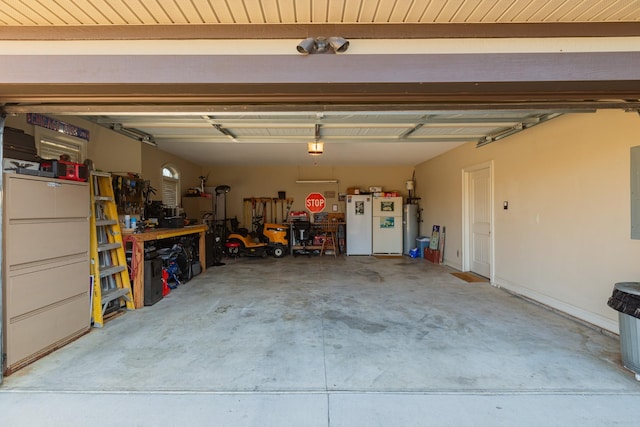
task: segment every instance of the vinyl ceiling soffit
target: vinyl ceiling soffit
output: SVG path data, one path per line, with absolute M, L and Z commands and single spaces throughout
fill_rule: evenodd
M 0 11 L 0 39 L 13 40 L 229 39 L 300 38 L 323 35 L 338 35 L 349 38 L 403 38 L 518 37 L 576 37 L 640 35 L 640 9 L 636 1 L 628 0 L 593 1 L 575 0 L 474 0 L 442 1 L 352 0 L 341 2 L 330 0 L 298 1 L 286 0 L 139 0 L 128 2 L 81 0 L 52 2 L 56 7 L 45 7 L 47 2 L 23 0 L 19 2 L 5 0 Z
M 336 26 L 353 24 L 364 25 L 423 24 L 442 25 L 499 24 L 503 25 L 520 24 L 543 24 L 622 23 L 640 21 L 640 12 L 636 1 L 530 0 L 462 0 L 445 2 L 439 1 L 352 0 L 344 2 L 328 0 L 315 0 L 311 2 L 284 0 L 202 0 L 189 2 L 180 0 L 138 0 L 134 2 L 112 2 L 88 0 L 57 1 L 55 9 L 43 7 L 41 2 L 23 1 L 17 6 L 10 1 L 5 1 L 5 6 L 0 11 L 0 26 L 27 27 L 55 27 L 164 26 L 194 25 L 199 26 L 218 24 L 222 26 L 245 25 L 331 25 Z

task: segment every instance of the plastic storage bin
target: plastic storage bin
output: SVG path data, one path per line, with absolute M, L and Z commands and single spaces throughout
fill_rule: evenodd
M 615 284 L 613 294 L 608 301 L 608 305 L 619 312 L 619 321 L 621 353 L 623 365 L 628 369 L 635 373 L 636 380 L 640 380 L 640 283 L 636 282 L 621 282 Z
M 424 236 L 420 236 L 416 238 L 416 243 L 417 247 L 419 250 L 420 257 L 422 257 L 423 258 L 425 253 L 425 249 L 429 247 L 430 241 L 430 237 Z

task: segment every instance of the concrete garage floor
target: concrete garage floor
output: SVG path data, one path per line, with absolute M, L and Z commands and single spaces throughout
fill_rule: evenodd
M 636 408 L 640 398 L 640 384 L 621 365 L 618 340 L 484 283 L 467 283 L 451 275 L 451 270 L 417 258 L 329 257 L 228 260 L 225 266 L 212 268 L 176 290 L 154 306 L 130 312 L 5 379 L 0 388 L 0 424 L 9 426 L 54 425 L 85 426 L 129 425 L 152 426 L 197 425 L 216 426 L 580 426 L 638 425 Z

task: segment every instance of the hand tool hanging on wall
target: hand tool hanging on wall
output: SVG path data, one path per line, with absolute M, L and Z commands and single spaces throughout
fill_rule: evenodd
M 266 221 L 267 223 L 267 200 L 263 199 L 262 202 L 262 218 L 261 218 L 263 225 Z M 257 232 L 257 227 L 256 230 Z
M 285 201 L 281 199 L 278 200 L 278 205 L 280 210 L 281 220 L 282 222 L 286 222 L 287 220 L 286 216 L 284 215 L 285 209 L 284 210 L 285 202 Z
M 112 182 L 114 195 L 114 200 L 117 206 L 121 206 L 121 181 L 119 176 L 116 176 L 112 178 Z
M 286 204 L 287 204 L 285 218 L 285 222 L 288 221 L 289 214 L 291 210 L 291 208 L 293 204 L 293 199 L 287 199 Z

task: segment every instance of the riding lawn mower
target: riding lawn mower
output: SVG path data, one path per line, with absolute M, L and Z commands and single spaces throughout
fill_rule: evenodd
M 277 258 L 280 258 L 286 255 L 288 250 L 289 226 L 284 224 L 264 223 L 259 222 L 254 224 L 256 231 L 251 233 L 245 228 L 238 228 L 238 221 L 234 217 L 231 221 L 232 232 L 227 236 L 227 240 L 225 244 L 227 255 L 233 257 L 241 255 L 256 256 L 264 256 L 271 255 Z

